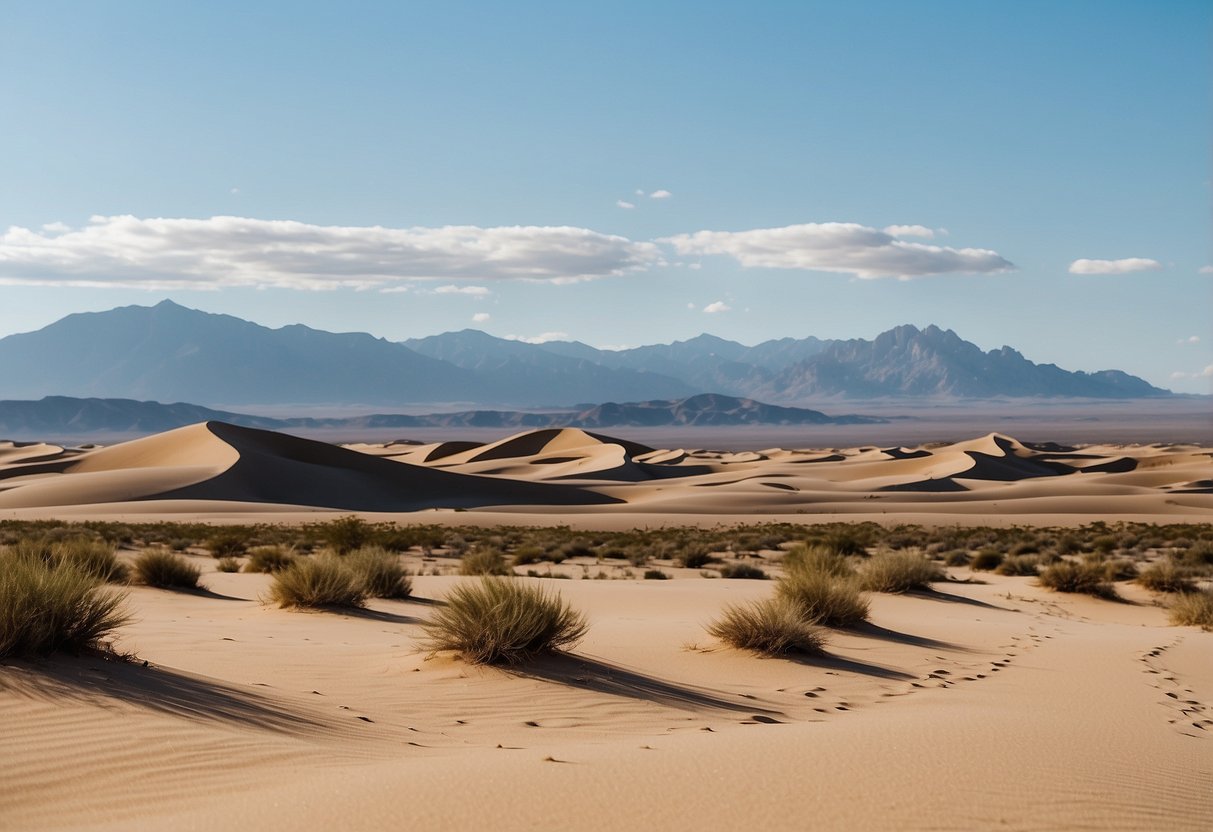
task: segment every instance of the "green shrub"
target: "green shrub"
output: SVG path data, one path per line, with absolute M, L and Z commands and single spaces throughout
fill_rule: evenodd
M 791 604 L 805 622 L 830 627 L 853 627 L 868 619 L 870 602 L 861 591 L 857 580 L 852 577 L 839 577 L 823 572 L 794 570 L 775 584 L 777 596 Z
M 1012 555 L 1003 559 L 994 570 L 997 574 L 1011 576 L 1034 576 L 1038 574 L 1039 558 L 1035 555 L 1025 555 Z
M 360 580 L 367 595 L 378 598 L 401 599 L 409 597 L 412 592 L 412 580 L 396 556 L 382 548 L 374 546 L 361 548 L 347 556 L 346 562 Z
M 497 548 L 486 547 L 476 549 L 464 556 L 460 564 L 460 574 L 467 576 L 500 575 L 508 575 L 512 572 L 507 565 L 503 553 Z
M 137 581 L 152 587 L 170 589 L 199 589 L 200 568 L 179 555 L 164 549 L 151 549 L 140 554 L 134 562 L 134 571 Z
M 244 571 L 250 573 L 275 573 L 287 568 L 297 560 L 297 556 L 292 550 L 276 545 L 257 546 L 249 551 L 249 557 L 244 566 Z
M 321 539 L 337 554 L 345 554 L 369 543 L 373 533 L 371 527 L 357 516 L 349 515 L 320 525 L 317 531 Z
M 709 634 L 734 647 L 767 655 L 805 654 L 810 655 L 821 654 L 825 643 L 824 629 L 807 622 L 796 605 L 783 598 L 774 598 L 726 607 L 721 616 L 707 628 Z
M 1200 590 L 1179 595 L 1173 602 L 1169 611 L 1170 622 L 1177 626 L 1196 626 L 1206 630 L 1213 630 L 1213 590 Z
M 246 536 L 242 531 L 233 529 L 223 529 L 210 537 L 206 542 L 206 547 L 215 558 L 240 556 L 247 550 Z
M 1169 560 L 1162 560 L 1148 566 L 1139 573 L 1136 579 L 1139 584 L 1151 590 L 1158 592 L 1177 593 L 1194 591 L 1195 587 L 1189 572 L 1185 567 L 1180 566 Z
M 45 655 L 57 651 L 75 651 L 98 648 L 102 639 L 130 620 L 124 609 L 124 596 L 103 590 L 98 578 L 74 568 L 52 565 L 40 559 L 27 559 L 9 555 L 0 557 L 0 657 Z
M 768 577 L 766 573 L 760 568 L 744 563 L 737 563 L 723 566 L 720 570 L 720 577 L 731 579 L 755 579 L 762 580 Z
M 863 589 L 880 592 L 895 593 L 929 589 L 932 582 L 944 580 L 945 576 L 940 567 L 920 554 L 912 551 L 883 551 L 876 554 L 865 563 L 860 575 L 860 584 Z
M 1108 599 L 1114 599 L 1118 597 L 1114 588 L 1107 581 L 1101 563 L 1081 563 L 1064 559 L 1046 567 L 1039 573 L 1039 581 L 1042 586 L 1059 592 L 1086 594 Z
M 995 570 L 1002 562 L 1004 558 L 1004 554 L 999 550 L 990 548 L 986 548 L 977 552 L 970 561 L 970 568 L 975 571 L 990 571 Z
M 426 646 L 432 650 L 457 650 L 467 661 L 478 664 L 516 664 L 541 653 L 564 649 L 580 641 L 588 629 L 584 616 L 574 610 L 556 594 L 518 579 L 485 576 L 477 582 L 459 584 L 446 596 L 445 603 L 423 626 L 427 635 Z
M 234 557 L 225 557 L 217 560 L 216 565 L 216 571 L 226 573 L 238 573 L 241 569 L 241 563 L 239 559 Z
M 320 555 L 299 559 L 289 567 L 274 574 L 274 578 L 269 590 L 268 600 L 282 608 L 312 608 L 331 607 L 354 608 L 361 607 L 365 600 L 365 590 L 360 579 L 343 560 L 334 555 Z
M 644 572 L 643 577 L 646 580 L 667 580 L 670 576 L 660 569 L 648 569 Z

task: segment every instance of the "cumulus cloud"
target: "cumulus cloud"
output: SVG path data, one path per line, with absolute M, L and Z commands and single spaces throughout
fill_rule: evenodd
M 629 210 L 635 208 L 635 204 L 621 199 L 616 201 L 616 206 L 622 209 Z
M 901 240 L 886 231 L 851 223 L 811 223 L 738 232 L 702 231 L 665 238 L 681 255 L 725 255 L 748 267 L 815 270 L 851 274 L 860 278 L 898 277 L 905 278 L 947 273 L 990 273 L 1011 270 L 1014 265 L 994 251 L 974 248 L 959 249 Z
M 472 317 L 472 321 L 478 323 L 485 323 L 491 319 L 491 314 L 484 312 L 477 312 Z
M 622 274 L 643 268 L 661 260 L 657 246 L 583 228 L 521 226 L 485 228 L 470 226 L 396 228 L 319 226 L 300 222 L 223 216 L 206 219 L 144 219 L 131 216 L 95 216 L 83 228 L 40 232 L 15 226 L 0 234 L 0 284 L 59 285 L 168 289 L 246 286 L 304 289 L 375 288 L 412 280 L 521 279 L 562 283 Z
M 1198 270 L 1200 274 L 1213 274 L 1213 265 L 1207 265 L 1202 267 Z
M 910 236 L 915 237 L 932 238 L 936 235 L 934 230 L 921 225 L 892 225 L 884 228 L 883 231 L 888 234 L 895 237 L 905 237 Z
M 1069 267 L 1069 272 L 1073 274 L 1088 275 L 1100 275 L 1121 274 L 1145 271 L 1155 271 L 1163 269 L 1162 264 L 1153 259 L 1145 258 L 1126 258 L 1115 260 L 1087 259 L 1079 259 L 1072 262 Z
M 731 307 L 722 301 L 716 301 L 707 305 L 703 308 L 703 312 L 710 314 L 716 314 L 731 311 Z
M 649 193 L 649 198 L 659 200 L 671 198 L 673 195 L 670 191 L 663 189 L 659 189 Z
M 1190 379 L 1213 378 L 1213 364 L 1205 367 L 1203 370 L 1195 372 L 1187 372 L 1177 371 L 1171 373 L 1171 380 Z
M 542 344 L 550 341 L 567 340 L 571 337 L 568 332 L 556 331 L 551 331 L 542 333 L 536 336 L 527 336 L 509 335 L 505 336 L 506 339 L 530 344 Z
M 1183 344 L 1198 344 L 1201 340 L 1200 336 L 1193 335 L 1186 338 L 1180 338 L 1176 343 Z

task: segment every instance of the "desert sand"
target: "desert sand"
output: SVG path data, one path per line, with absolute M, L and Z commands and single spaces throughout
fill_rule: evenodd
M 212 558 L 197 555 L 207 592 L 129 589 L 135 621 L 121 630 L 115 647 L 135 661 L 64 657 L 0 665 L 0 827 L 7 829 L 621 829 L 1208 829 L 1213 827 L 1213 633 L 1168 626 L 1165 611 L 1145 589 L 1127 588 L 1128 604 L 1047 592 L 1031 578 L 972 573 L 959 566 L 932 593 L 874 596 L 870 625 L 831 633 L 826 657 L 775 660 L 724 647 L 704 630 L 727 603 L 770 596 L 771 581 L 706 580 L 690 569 L 670 580 L 547 581 L 590 618 L 589 636 L 570 653 L 511 670 L 476 666 L 422 649 L 420 624 L 460 577 L 418 575 L 411 600 L 372 602 L 363 612 L 293 612 L 262 604 L 268 575 L 215 573 Z M 946 446 L 742 451 L 650 448 L 578 430 L 538 431 L 484 444 L 334 446 L 210 422 L 106 448 L 0 444 L 0 518 L 313 520 L 350 512 L 408 522 L 568 524 L 619 528 L 761 519 L 1077 524 L 1096 519 L 1202 523 L 1213 517 L 1213 450 L 1196 446 L 1032 446 L 998 433 Z

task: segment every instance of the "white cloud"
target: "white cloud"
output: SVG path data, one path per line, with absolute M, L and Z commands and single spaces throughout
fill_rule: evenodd
M 458 286 L 451 284 L 438 287 L 429 291 L 433 294 L 459 294 L 477 297 L 483 297 L 491 294 L 491 290 L 486 287 L 480 286 Z
M 1200 274 L 1213 274 L 1213 265 L 1207 265 L 1202 267 L 1198 270 Z
M 477 312 L 472 317 L 472 321 L 478 323 L 485 323 L 491 319 L 491 314 L 484 312 Z
M 622 209 L 630 210 L 635 208 L 635 204 L 621 199 L 616 201 L 616 206 Z
M 1071 274 L 1096 275 L 1121 274 L 1145 271 L 1156 271 L 1164 268 L 1158 261 L 1147 258 L 1126 258 L 1115 260 L 1081 259 L 1073 261 L 1068 268 Z
M 505 335 L 506 340 L 517 341 L 532 344 L 542 344 L 550 341 L 563 340 L 567 340 L 571 337 L 568 332 L 556 331 L 542 333 L 537 336 L 531 336 Z
M 731 307 L 722 301 L 716 301 L 707 305 L 703 308 L 703 312 L 710 314 L 716 314 L 731 311 Z
M 1186 372 L 1180 371 L 1172 372 L 1170 377 L 1174 380 L 1187 379 L 1213 378 L 1213 364 L 1205 367 L 1203 370 L 1195 372 Z
M 970 248 L 960 249 L 903 241 L 884 231 L 852 223 L 812 223 L 738 232 L 706 231 L 678 235 L 660 240 L 673 245 L 681 255 L 727 255 L 748 267 L 815 270 L 851 274 L 864 279 L 893 276 L 906 278 L 947 273 L 986 273 L 1007 271 L 1015 267 L 995 251 Z
M 521 279 L 561 283 L 622 274 L 661 262 L 657 245 L 575 227 L 496 227 L 456 226 L 400 229 L 375 226 L 343 227 L 223 216 L 206 219 L 143 219 L 131 216 L 96 216 L 81 228 L 52 235 L 14 226 L 0 233 L 0 284 L 59 285 L 164 289 L 248 286 L 301 289 L 378 288 L 416 279 L 476 280 Z
M 697 308 L 695 303 L 693 302 L 688 302 L 686 306 L 688 310 L 694 310 Z
M 659 200 L 671 198 L 673 195 L 670 191 L 663 189 L 659 189 L 649 193 L 649 198 Z
M 884 228 L 883 231 L 888 234 L 895 237 L 905 237 L 910 236 L 915 237 L 932 238 L 936 235 L 934 230 L 921 225 L 892 225 Z
M 1186 338 L 1181 338 L 1176 342 L 1179 344 L 1195 344 L 1200 343 L 1201 339 L 1198 335 L 1193 335 Z
M 239 187 L 232 187 L 229 189 L 229 193 L 233 195 L 237 195 L 241 192 Z
M 41 226 L 42 230 L 51 233 L 55 234 L 67 232 L 71 230 L 69 226 L 62 222 L 56 221 L 57 222 L 46 223 Z
M 645 195 L 645 191 L 639 188 L 634 191 L 635 195 L 639 196 L 643 196 Z

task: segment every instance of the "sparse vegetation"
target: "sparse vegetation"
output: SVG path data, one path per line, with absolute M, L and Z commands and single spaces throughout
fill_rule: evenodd
M 1213 630 L 1213 590 L 1208 589 L 1181 594 L 1174 599 L 1169 611 L 1169 617 L 1172 624 L 1178 626 L 1196 626 L 1206 630 Z
M 114 545 L 104 541 L 80 536 L 68 536 L 58 541 L 47 537 L 19 539 L 10 546 L 11 553 L 18 559 L 41 562 L 52 568 L 62 566 L 70 567 L 99 580 L 117 583 L 125 582 L 129 576 L 129 570 L 117 557 Z
M 234 557 L 244 554 L 248 547 L 246 535 L 235 529 L 224 529 L 217 532 L 206 541 L 206 547 L 215 558 Z M 177 539 L 172 547 L 176 550 L 183 550 L 189 546 L 185 540 Z M 178 544 L 186 543 L 178 549 Z
M 1169 560 L 1163 560 L 1150 565 L 1140 571 L 1136 579 L 1139 584 L 1153 591 L 1171 593 L 1179 593 L 1195 591 L 1195 585 L 1187 569 Z
M 361 548 L 347 556 L 347 563 L 361 582 L 364 590 L 368 596 L 377 598 L 402 599 L 409 597 L 412 592 L 412 582 L 410 577 L 397 556 L 380 547 L 373 546 Z
M 244 566 L 244 571 L 251 573 L 275 573 L 287 568 L 297 560 L 297 555 L 291 550 L 278 545 L 265 545 L 255 547 L 250 550 L 248 559 Z
M 184 557 L 166 549 L 151 549 L 141 553 L 134 561 L 134 575 L 139 582 L 152 587 L 167 589 L 198 589 L 201 571 L 198 566 L 190 562 Z
M 1039 556 L 1026 554 L 1008 556 L 1001 561 L 994 570 L 998 574 L 1012 576 L 1037 576 L 1039 565 Z
M 301 558 L 285 569 L 274 574 L 274 578 L 269 590 L 268 601 L 283 608 L 321 608 L 325 607 L 358 608 L 364 604 L 366 593 L 361 580 L 344 560 L 334 555 L 321 555 L 313 557 Z
M 886 551 L 877 553 L 868 560 L 860 573 L 860 584 L 862 588 L 871 591 L 890 593 L 903 593 L 918 590 L 928 590 L 932 582 L 944 580 L 945 576 L 939 566 L 917 552 L 908 550 L 902 551 Z
M 217 560 L 216 565 L 216 571 L 226 573 L 238 573 L 241 569 L 241 563 L 239 559 L 234 557 L 225 557 Z
M 1102 565 L 1097 562 L 1078 562 L 1070 560 L 1061 560 L 1046 567 L 1040 572 L 1038 580 L 1042 586 L 1059 592 L 1085 594 L 1107 599 L 1119 599 L 1115 589 L 1107 580 Z
M 538 586 L 531 585 L 520 579 L 485 576 L 478 581 L 459 584 L 446 596 L 445 603 L 424 626 L 427 635 L 426 646 L 432 650 L 456 650 L 467 661 L 479 664 L 516 664 L 541 653 L 565 649 L 584 638 L 588 626 L 584 616 L 574 610 L 556 594 Z
M 648 580 L 667 580 L 671 576 L 659 569 L 647 569 L 643 574 L 643 579 Z
M 10 554 L 0 556 L 0 657 L 23 657 L 43 655 L 58 651 L 76 651 L 99 648 L 103 639 L 130 619 L 124 609 L 123 596 L 103 588 L 99 578 L 71 566 L 48 563 L 40 559 L 26 559 Z
M 736 563 L 734 564 L 727 564 L 720 568 L 720 577 L 730 579 L 754 579 L 763 580 L 769 577 L 761 568 L 745 563 Z
M 336 554 L 345 554 L 370 543 L 373 532 L 372 527 L 357 516 L 350 515 L 319 525 L 318 530 L 319 536 Z
M 858 582 L 854 577 L 838 576 L 828 572 L 799 569 L 790 572 L 776 584 L 777 597 L 782 598 L 798 611 L 800 618 L 806 623 L 839 628 L 853 627 L 867 620 L 871 603 L 861 590 Z
M 474 550 L 463 557 L 460 564 L 460 574 L 466 576 L 507 575 L 512 573 L 505 560 L 504 554 L 499 549 L 491 547 L 485 547 Z
M 734 647 L 768 655 L 806 654 L 812 655 L 821 653 L 826 642 L 824 629 L 808 622 L 797 605 L 782 596 L 744 604 L 727 606 L 721 616 L 708 627 L 709 634 Z

